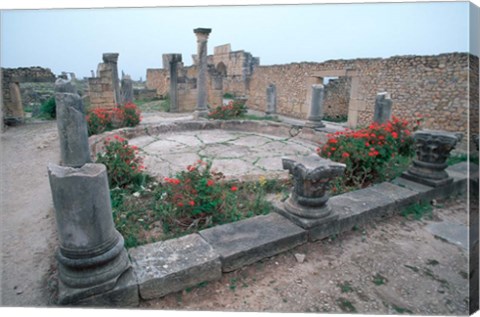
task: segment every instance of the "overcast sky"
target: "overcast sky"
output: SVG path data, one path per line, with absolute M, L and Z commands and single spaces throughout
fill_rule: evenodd
M 196 39 L 192 29 L 199 27 L 212 28 L 208 45 L 209 54 L 213 53 L 214 46 L 230 43 L 233 50 L 245 50 L 260 58 L 261 65 L 267 65 L 306 61 L 319 62 L 331 59 L 343 59 L 385 57 L 397 55 L 426 55 L 450 52 L 466 52 L 479 47 L 478 38 L 473 48 L 469 46 L 469 22 L 479 29 L 478 10 L 473 20 L 469 16 L 470 4 L 466 2 L 446 2 L 440 3 L 332 4 L 244 6 L 137 8 L 21 10 L 2 10 L 1 15 L 1 67 L 43 66 L 51 68 L 56 75 L 64 71 L 73 71 L 79 77 L 90 76 L 90 70 L 95 70 L 104 52 L 119 52 L 119 70 L 131 75 L 134 79 L 145 78 L 146 68 L 161 68 L 163 53 L 181 53 L 186 64 L 191 65 L 191 55 L 196 53 Z

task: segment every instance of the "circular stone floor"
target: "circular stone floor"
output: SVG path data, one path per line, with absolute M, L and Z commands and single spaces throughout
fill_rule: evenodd
M 212 161 L 212 170 L 223 173 L 227 179 L 254 180 L 263 175 L 268 178 L 277 177 L 287 177 L 288 172 L 282 169 L 282 156 L 304 156 L 315 152 L 317 146 L 294 138 L 286 138 L 258 133 L 218 130 L 203 130 L 161 134 L 154 136 L 143 136 L 130 139 L 128 144 L 138 146 L 141 154 L 144 158 L 144 164 L 151 175 L 157 177 L 173 176 L 177 172 L 183 170 L 200 159 Z

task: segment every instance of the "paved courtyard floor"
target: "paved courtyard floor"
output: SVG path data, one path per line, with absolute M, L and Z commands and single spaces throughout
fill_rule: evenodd
M 309 143 L 293 138 L 288 138 L 249 132 L 217 130 L 203 130 L 201 131 L 189 131 L 178 133 L 161 134 L 154 136 L 143 136 L 135 138 L 129 140 L 129 144 L 138 146 L 141 150 L 145 165 L 150 174 L 157 177 L 173 176 L 177 172 L 185 169 L 199 160 L 212 161 L 212 170 L 223 173 L 227 179 L 254 180 L 261 176 L 272 177 L 287 177 L 288 172 L 282 168 L 282 156 L 304 156 L 315 152 L 317 144 Z

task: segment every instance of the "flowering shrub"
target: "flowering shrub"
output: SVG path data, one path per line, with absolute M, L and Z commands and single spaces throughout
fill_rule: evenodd
M 123 127 L 133 127 L 139 124 L 141 120 L 141 114 L 134 103 L 128 103 L 123 106 L 119 106 L 113 109 L 105 108 L 96 108 L 88 111 L 86 118 L 88 127 L 88 134 L 90 135 L 99 134 L 111 130 Z
M 224 120 L 229 119 L 236 118 L 247 112 L 247 110 L 244 102 L 242 101 L 230 101 L 228 105 L 224 106 L 219 106 L 217 107 L 212 111 L 208 114 L 208 118 L 215 119 L 222 119 Z
M 173 178 L 168 177 L 164 178 L 164 183 L 157 192 L 157 209 L 162 209 L 162 205 L 168 205 L 173 211 L 169 216 L 179 221 L 183 226 L 197 226 L 201 224 L 208 225 L 213 222 L 219 222 L 223 221 L 228 205 L 236 203 L 236 197 L 235 193 L 238 188 L 234 186 L 227 187 L 228 185 L 219 181 L 224 177 L 219 173 L 215 173 L 211 171 L 211 163 L 200 160 L 196 163 L 188 166 L 186 170 L 180 172 Z
M 106 166 L 110 187 L 113 188 L 117 187 L 124 188 L 131 184 L 138 184 L 143 178 L 143 172 L 145 168 L 142 164 L 144 159 L 136 155 L 139 153 L 137 147 L 128 145 L 128 141 L 115 134 L 113 141 L 109 137 L 104 141 L 105 151 L 106 152 L 97 154 L 96 162 L 104 164 Z
M 399 160 L 399 157 L 411 157 L 413 154 L 413 139 L 411 135 L 412 130 L 417 130 L 419 122 L 411 128 L 408 121 L 392 117 L 392 120 L 382 124 L 373 123 L 366 128 L 354 131 L 348 129 L 344 132 L 337 132 L 330 134 L 327 143 L 317 149 L 318 154 L 322 157 L 346 164 L 346 168 L 343 181 L 345 186 L 358 186 L 362 187 L 368 185 L 378 179 L 382 179 L 384 176 L 385 167 L 390 166 Z

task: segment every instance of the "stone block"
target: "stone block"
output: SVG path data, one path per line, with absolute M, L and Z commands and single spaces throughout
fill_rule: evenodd
M 259 216 L 229 224 L 219 226 L 201 231 L 200 234 L 215 250 L 220 255 L 222 263 L 222 271 L 229 272 L 263 259 L 291 249 L 308 241 L 306 231 L 295 225 L 285 218 L 275 213 L 271 213 L 264 216 Z
M 200 235 L 196 234 L 193 234 L 179 238 L 155 243 L 142 246 L 128 250 L 133 263 L 133 267 L 138 279 L 139 291 L 141 299 L 151 299 L 156 298 L 194 286 L 202 282 L 218 280 L 221 276 L 221 266 L 220 257 L 209 244 L 204 241 Z

